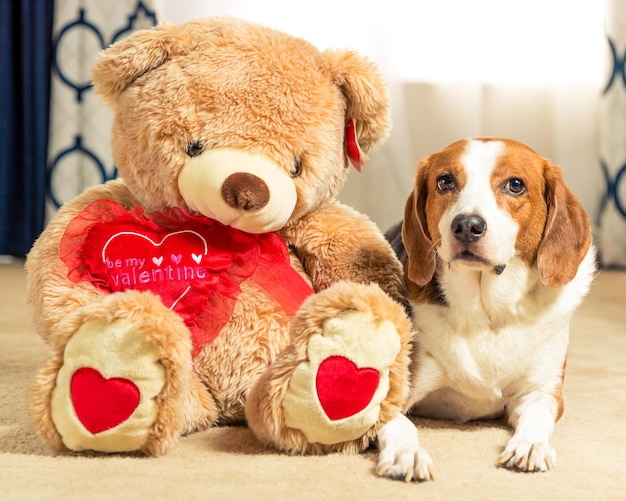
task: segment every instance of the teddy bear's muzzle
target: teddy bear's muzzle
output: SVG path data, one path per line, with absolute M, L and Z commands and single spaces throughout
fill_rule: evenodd
M 268 157 L 233 148 L 220 148 L 206 151 L 190 159 L 179 174 L 178 182 L 180 191 L 187 205 L 190 209 L 227 225 L 249 233 L 262 233 L 276 231 L 282 228 L 292 215 L 297 202 L 297 193 L 295 185 L 287 170 Z

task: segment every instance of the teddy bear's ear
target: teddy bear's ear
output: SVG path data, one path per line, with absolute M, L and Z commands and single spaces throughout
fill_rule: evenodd
M 356 139 L 361 150 L 366 153 L 374 146 L 386 138 L 391 126 L 389 99 L 387 88 L 377 67 L 374 63 L 352 51 L 340 50 L 325 50 L 322 54 L 326 71 L 345 96 L 347 105 L 346 114 L 346 120 L 353 120 L 356 133 Z
M 132 82 L 142 75 L 160 66 L 176 55 L 185 53 L 189 50 L 190 35 L 170 25 L 165 24 L 149 29 L 137 31 L 126 38 L 113 44 L 101 52 L 92 73 L 92 78 L 95 90 L 104 99 L 107 104 L 113 108 L 118 97 Z

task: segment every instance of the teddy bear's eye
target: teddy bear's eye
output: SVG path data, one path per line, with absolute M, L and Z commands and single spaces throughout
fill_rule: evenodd
M 300 160 L 298 159 L 294 159 L 292 171 L 291 169 L 290 173 L 291 177 L 297 177 L 301 174 L 302 170 L 302 164 Z
M 204 147 L 201 141 L 193 141 L 189 143 L 187 147 L 186 152 L 190 157 L 194 157 L 199 155 L 203 152 Z

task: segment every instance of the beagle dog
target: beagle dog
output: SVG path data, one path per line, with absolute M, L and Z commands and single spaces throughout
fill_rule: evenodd
M 571 316 L 587 292 L 595 272 L 595 256 L 589 219 L 582 206 L 563 182 L 561 169 L 516 140 L 493 138 L 474 138 L 459 141 L 428 157 L 418 166 L 414 189 L 406 202 L 404 221 L 386 234 L 404 264 L 406 285 L 416 333 L 414 346 L 409 407 L 412 415 L 462 421 L 506 417 L 514 432 L 499 458 L 500 466 L 523 471 L 546 471 L 556 466 L 556 454 L 549 442 L 555 423 L 563 413 L 562 390 Z M 380 476 L 420 481 L 433 479 L 432 459 L 420 446 L 416 427 L 404 414 L 384 426 L 378 435 L 379 457 L 377 470 Z

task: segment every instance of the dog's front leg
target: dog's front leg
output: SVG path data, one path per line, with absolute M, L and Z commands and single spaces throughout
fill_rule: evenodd
M 435 480 L 432 460 L 429 454 L 420 447 L 417 430 L 415 426 L 406 416 L 401 414 L 386 424 L 379 432 L 377 437 L 379 452 L 377 471 L 378 475 L 409 482 L 413 480 L 422 481 Z
M 499 463 L 507 468 L 530 472 L 551 470 L 556 467 L 556 451 L 549 445 L 549 440 L 552 434 L 557 416 L 558 405 L 553 395 L 540 392 L 534 392 L 521 398 L 510 406 L 508 421 L 516 430 L 500 457 Z

